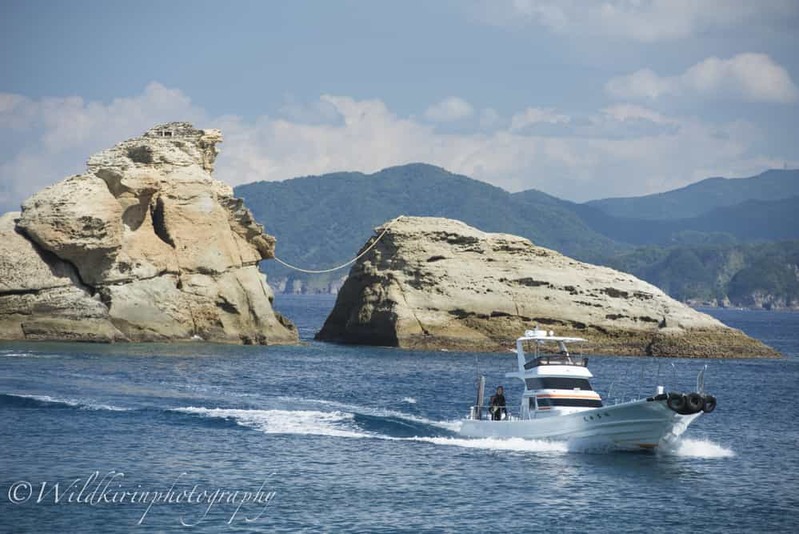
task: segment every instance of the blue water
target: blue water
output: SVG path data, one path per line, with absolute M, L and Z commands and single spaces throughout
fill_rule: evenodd
M 305 344 L 293 347 L 251 347 L 198 344 L 154 345 L 0 344 L 0 532 L 123 532 L 127 531 L 194 532 L 500 532 L 795 532 L 799 526 L 799 410 L 794 399 L 799 373 L 799 313 L 710 311 L 722 320 L 774 346 L 788 356 L 780 361 L 733 361 L 591 357 L 597 390 L 627 396 L 652 393 L 657 381 L 672 389 L 693 389 L 697 372 L 707 362 L 707 387 L 719 400 L 717 411 L 698 420 L 675 450 L 652 453 L 609 452 L 535 441 L 466 440 L 456 437 L 457 423 L 473 400 L 476 369 L 487 375 L 490 387 L 501 382 L 514 363 L 513 354 L 429 353 L 329 345 L 310 341 L 333 302 L 329 297 L 280 297 L 276 307 L 297 322 Z M 215 491 L 241 492 L 229 502 L 218 502 L 204 515 Z M 125 492 L 151 492 L 135 502 L 110 502 Z M 262 502 L 241 504 L 245 492 L 258 493 Z M 518 387 L 508 382 L 509 403 L 518 403 Z M 58 503 L 52 486 L 59 483 Z

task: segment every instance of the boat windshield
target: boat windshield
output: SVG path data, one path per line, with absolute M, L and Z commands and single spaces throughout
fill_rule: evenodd
M 554 389 L 567 390 L 578 390 L 591 391 L 593 390 L 588 379 L 584 378 L 558 377 L 533 377 L 525 379 L 525 383 L 528 390 Z
M 573 356 L 561 354 L 555 355 L 547 355 L 534 357 L 525 363 L 524 368 L 528 370 L 541 365 L 570 365 L 582 367 L 587 367 L 588 363 L 588 358 L 583 356 Z

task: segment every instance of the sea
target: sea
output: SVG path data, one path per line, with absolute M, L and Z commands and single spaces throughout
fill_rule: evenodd
M 278 296 L 275 307 L 297 323 L 303 342 L 297 346 L 233 346 L 201 343 L 149 344 L 0 343 L 0 532 L 642 532 L 799 532 L 799 410 L 796 398 L 799 373 L 799 314 L 761 311 L 704 310 L 784 353 L 781 360 L 711 360 L 591 356 L 589 364 L 597 391 L 619 399 L 651 395 L 659 383 L 669 390 L 691 391 L 705 366 L 705 389 L 718 398 L 717 410 L 700 418 L 671 450 L 628 452 L 607 450 L 597 446 L 526 440 L 463 439 L 456 432 L 476 395 L 476 376 L 485 374 L 489 389 L 503 383 L 511 409 L 519 402 L 520 386 L 503 377 L 515 364 L 513 353 L 413 352 L 390 348 L 343 346 L 312 341 L 334 302 L 331 296 Z

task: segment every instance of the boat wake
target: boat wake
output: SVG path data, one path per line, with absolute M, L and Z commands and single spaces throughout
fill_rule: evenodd
M 466 438 L 438 437 L 426 438 L 417 437 L 412 440 L 432 443 L 436 445 L 461 447 L 472 449 L 480 449 L 500 451 L 530 452 L 543 453 L 551 452 L 558 453 L 562 453 L 571 452 L 568 443 L 542 440 L 530 440 L 519 438 L 500 439 L 496 438 L 480 438 L 476 439 Z
M 255 429 L 268 434 L 284 434 L 317 435 L 354 438 L 375 437 L 366 432 L 360 430 L 352 424 L 354 420 L 354 414 L 337 411 L 329 412 L 302 410 L 278 410 L 232 409 L 195 407 L 174 408 L 170 411 L 214 418 L 232 419 L 239 425 Z
M 280 402 L 304 406 L 300 409 L 233 408 L 192 406 L 158 409 L 163 412 L 220 421 L 230 421 L 240 426 L 267 434 L 328 436 L 340 438 L 373 439 L 388 441 L 425 443 L 438 446 L 529 453 L 604 453 L 613 450 L 604 443 L 592 441 L 573 441 L 569 442 L 515 438 L 464 438 L 457 435 L 461 421 L 438 421 L 394 410 L 361 407 L 333 401 L 308 399 L 302 400 L 280 397 Z M 137 408 L 125 408 L 99 402 L 73 398 L 58 398 L 46 395 L 0 393 L 0 406 L 23 408 L 53 408 L 123 412 L 135 412 Z M 728 458 L 736 455 L 732 450 L 706 439 L 682 438 L 669 447 L 658 451 L 661 455 L 692 458 Z M 141 408 L 150 411 L 153 407 Z
M 396 410 L 385 408 L 372 408 L 321 399 L 299 399 L 291 397 L 278 397 L 280 401 L 292 406 L 309 406 L 315 409 L 323 407 L 354 414 L 357 419 L 367 421 L 372 420 L 398 423 L 402 425 L 414 424 L 438 428 L 452 432 L 456 432 L 460 429 L 461 421 L 448 421 L 434 420 Z M 407 398 L 402 401 L 407 402 Z
M 572 453 L 601 454 L 614 451 L 613 447 L 604 441 L 592 440 L 553 441 L 516 438 L 463 438 L 456 435 L 460 421 L 434 421 L 411 415 L 388 410 L 346 411 L 343 404 L 326 401 L 315 401 L 325 404 L 334 404 L 340 409 L 333 411 L 307 410 L 272 410 L 212 409 L 199 407 L 177 408 L 172 411 L 200 416 L 233 420 L 236 424 L 270 434 L 294 434 L 426 443 L 441 446 L 500 451 L 543 453 Z M 661 454 L 670 456 L 700 458 L 725 458 L 735 456 L 732 451 L 711 441 L 682 438 Z
M 432 421 L 406 414 L 384 410 L 382 415 L 336 411 L 296 410 L 270 410 L 214 409 L 200 407 L 174 408 L 172 411 L 206 417 L 232 419 L 239 425 L 261 431 L 267 434 L 293 434 L 356 438 L 367 438 L 391 441 L 406 441 L 426 443 L 437 445 L 503 451 L 536 452 L 569 452 L 568 444 L 541 440 L 507 439 L 468 439 L 451 436 L 459 422 Z M 449 435 L 441 435 L 443 429 Z M 414 431 L 410 436 L 408 430 Z
M 75 408 L 84 410 L 124 411 L 130 411 L 131 409 L 100 403 L 96 403 L 82 399 L 68 398 L 58 398 L 47 395 L 23 394 L 0 393 L 0 406 L 33 407 L 52 407 Z
M 669 447 L 661 449 L 660 453 L 664 455 L 695 458 L 706 458 L 710 459 L 717 458 L 727 458 L 734 457 L 735 453 L 730 449 L 706 439 L 693 439 L 683 437 Z
M 55 359 L 61 357 L 56 354 L 47 354 L 39 353 L 31 351 L 25 351 L 19 352 L 11 350 L 0 350 L 0 358 L 15 358 L 38 359 Z

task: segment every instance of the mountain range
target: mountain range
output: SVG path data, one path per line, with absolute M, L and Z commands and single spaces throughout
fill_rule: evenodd
M 638 197 L 612 198 L 590 201 L 585 204 L 597 208 L 610 215 L 623 218 L 658 220 L 690 219 L 706 213 L 711 210 L 739 205 L 748 201 L 776 201 L 799 196 L 798 170 L 769 170 L 759 175 L 747 178 L 731 179 L 718 177 L 705 179 L 685 187 L 662 193 Z
M 399 215 L 439 216 L 462 220 L 485 231 L 513 233 L 583 261 L 613 266 L 649 280 L 680 300 L 762 307 L 791 307 L 799 305 L 799 284 L 796 280 L 799 231 L 799 170 L 769 170 L 755 177 L 738 179 L 712 178 L 673 191 L 638 197 L 604 199 L 578 204 L 534 190 L 511 193 L 495 186 L 427 164 L 415 163 L 386 169 L 373 174 L 346 172 L 297 178 L 279 182 L 259 182 L 236 187 L 236 195 L 243 198 L 254 214 L 278 240 L 276 254 L 284 261 L 309 269 L 321 269 L 340 264 L 354 256 L 376 226 Z M 321 275 L 308 275 L 292 271 L 273 262 L 263 268 L 278 291 L 297 292 L 335 291 L 347 271 Z M 756 273 L 769 273 L 771 284 Z

